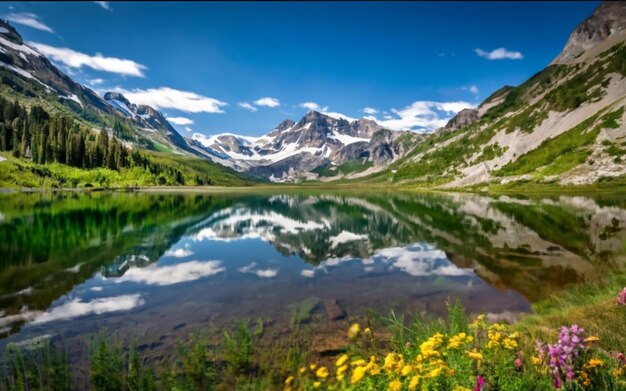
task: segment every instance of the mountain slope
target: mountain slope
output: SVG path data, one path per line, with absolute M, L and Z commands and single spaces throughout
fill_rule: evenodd
M 204 158 L 184 140 L 159 112 L 148 106 L 129 105 L 130 112 L 123 112 L 120 107 L 101 97 L 92 90 L 81 85 L 65 74 L 34 48 L 25 43 L 15 28 L 0 18 L 0 98 L 19 103 L 13 106 L 29 111 L 37 106 L 51 118 L 65 124 L 75 122 L 81 131 L 72 130 L 66 135 L 66 130 L 73 127 L 64 125 L 62 137 L 83 134 L 87 146 L 93 146 L 102 133 L 121 141 L 125 148 L 141 150 L 147 160 L 142 163 L 151 173 L 133 172 L 132 180 L 120 177 L 120 172 L 111 175 L 114 183 L 126 185 L 137 183 L 153 184 L 156 167 L 169 167 L 169 171 L 180 173 L 187 184 L 244 184 L 250 180 L 233 171 Z M 15 150 L 12 157 L 7 154 L 1 156 L 2 164 L 0 184 L 11 187 L 64 186 L 68 181 L 82 183 L 93 183 L 97 173 L 77 170 L 99 168 L 99 164 L 87 166 L 75 164 L 76 169 L 62 166 L 66 163 L 63 159 L 52 159 L 62 165 L 50 166 L 47 158 L 36 162 L 26 153 Z M 15 142 L 5 142 L 1 145 L 30 145 L 29 132 L 24 132 L 23 127 L 7 123 L 1 133 L 26 135 Z M 26 113 L 9 116 L 25 118 Z
M 622 177 L 626 172 L 626 163 L 621 159 L 626 153 L 626 127 L 624 123 L 624 107 L 626 103 L 626 27 L 620 15 L 626 15 L 626 2 L 609 2 L 600 6 L 593 15 L 578 27 L 555 62 L 518 87 L 505 87 L 486 99 L 475 112 L 461 112 L 450 122 L 449 126 L 435 133 L 401 159 L 393 163 L 385 173 L 378 175 L 377 180 L 389 180 L 397 183 L 457 187 L 516 181 L 531 181 L 544 183 L 579 184 L 591 183 L 613 177 Z

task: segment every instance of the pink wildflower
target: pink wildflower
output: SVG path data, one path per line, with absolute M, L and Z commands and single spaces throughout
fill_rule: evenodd
M 618 295 L 615 300 L 616 304 L 619 305 L 626 305 L 626 286 Z

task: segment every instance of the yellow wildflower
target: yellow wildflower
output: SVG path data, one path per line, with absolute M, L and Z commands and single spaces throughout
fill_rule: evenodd
M 603 366 L 604 364 L 602 360 L 595 358 L 591 358 L 584 366 L 585 368 L 589 368 L 590 369 Z
M 365 376 L 366 372 L 366 368 L 362 366 L 358 366 L 352 371 L 352 375 L 350 380 L 351 384 L 355 384 L 359 382 Z
M 314 388 L 316 388 L 316 389 L 320 387 L 321 386 L 321 382 L 319 381 L 315 381 L 313 384 Z
M 310 368 L 311 371 L 315 370 L 316 366 L 316 364 L 310 364 L 309 368 Z
M 299 369 L 299 373 L 301 374 L 304 374 L 306 370 L 306 367 L 302 367 Z
M 293 381 L 294 380 L 294 376 L 289 376 L 285 381 L 285 385 L 290 385 Z
M 414 391 L 416 390 L 418 385 L 419 385 L 420 376 L 418 375 L 414 375 L 411 379 L 408 387 L 410 391 Z
M 618 378 L 621 377 L 624 372 L 624 368 L 615 368 L 612 373 L 614 377 Z
M 367 327 L 368 328 L 365 328 L 363 332 L 365 333 L 363 334 L 370 335 L 372 334 L 372 332 L 371 328 Z
M 362 366 L 366 364 L 365 360 L 361 359 L 357 359 L 357 360 L 352 361 L 351 365 L 354 366 Z
M 443 342 L 443 337 L 444 337 L 441 333 L 437 333 L 432 336 L 427 340 L 420 345 L 420 350 L 424 358 L 426 359 L 430 357 L 438 357 L 442 354 L 437 350 Z
M 595 336 L 590 336 L 584 339 L 585 344 L 586 343 L 591 343 L 598 342 L 600 340 L 599 337 Z
M 484 328 L 486 324 L 485 319 L 486 317 L 483 313 L 476 318 L 474 322 L 469 325 L 471 329 L 476 330 L 482 329 Z
M 470 359 L 474 360 L 479 361 L 483 359 L 483 354 L 475 349 L 471 350 L 473 351 L 468 351 L 467 354 Z
M 591 384 L 591 380 L 587 373 L 584 371 L 582 371 L 581 374 L 581 379 L 584 381 L 582 382 L 584 386 L 588 386 Z
M 366 367 L 366 368 L 370 373 L 373 376 L 375 376 L 379 374 L 381 370 L 381 369 L 376 363 L 372 362 L 370 362 Z
M 391 391 L 400 391 L 402 388 L 402 383 L 397 379 L 396 379 L 389 383 L 388 390 Z
M 409 375 L 413 370 L 413 366 L 411 365 L 404 365 L 401 370 L 401 376 L 403 376 L 404 377 Z
M 339 367 L 343 366 L 345 362 L 349 359 L 349 356 L 347 354 L 343 354 L 336 362 L 336 366 Z
M 324 379 L 328 377 L 329 373 L 328 369 L 325 366 L 321 366 L 316 372 L 316 376 L 319 378 Z
M 468 388 L 463 386 L 457 386 L 459 385 L 455 386 L 452 390 L 453 391 L 472 391 Z
M 514 339 L 506 338 L 502 341 L 502 343 L 505 349 L 507 349 L 512 350 L 517 348 L 518 346 L 517 342 Z
M 466 343 L 470 343 L 474 340 L 472 336 L 468 336 L 467 334 L 462 332 L 450 338 L 449 342 L 447 346 L 448 349 L 455 349 L 461 346 L 461 344 Z
M 387 370 L 392 370 L 395 366 L 397 362 L 397 357 L 396 353 L 389 353 L 385 358 L 383 368 Z
M 358 337 L 361 331 L 360 325 L 357 323 L 355 323 L 351 325 L 348 330 L 348 336 L 350 339 L 354 339 Z
M 442 368 L 440 367 L 433 369 L 426 375 L 426 377 L 431 378 L 435 378 L 442 374 Z
M 532 364 L 536 366 L 539 366 L 541 363 L 541 359 L 537 356 L 532 356 L 531 359 Z
M 348 365 L 346 364 L 344 364 L 344 365 L 338 368 L 336 373 L 336 377 L 338 381 L 342 381 L 343 380 L 348 369 Z

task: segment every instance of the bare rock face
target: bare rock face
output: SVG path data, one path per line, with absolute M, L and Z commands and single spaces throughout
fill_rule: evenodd
M 570 63 L 583 53 L 613 35 L 626 31 L 626 2 L 618 1 L 607 1 L 598 7 L 592 15 L 578 26 L 571 34 L 563 50 L 555 60 L 551 64 L 563 64 Z
M 477 109 L 463 109 L 446 124 L 445 129 L 458 129 L 471 124 L 479 120 L 479 113 Z

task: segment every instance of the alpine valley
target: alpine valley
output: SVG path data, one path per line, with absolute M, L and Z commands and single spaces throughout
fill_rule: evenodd
M 404 186 L 458 188 L 533 183 L 559 185 L 583 185 L 624 180 L 626 171 L 626 127 L 624 123 L 626 88 L 626 2 L 605 2 L 573 31 L 563 50 L 546 68 L 517 87 L 503 86 L 475 108 L 446 112 L 451 119 L 435 132 L 397 131 L 387 129 L 372 119 L 349 119 L 336 114 L 311 111 L 298 120 L 287 119 L 259 138 L 226 133 L 209 136 L 194 132 L 191 137 L 182 137 L 160 112 L 149 106 L 135 104 L 118 92 L 106 92 L 101 96 L 66 75 L 34 47 L 26 44 L 14 27 L 5 21 L 0 21 L 0 96 L 4 98 L 4 111 L 0 129 L 2 157 L 0 180 L 7 187 L 67 187 L 66 173 L 58 165 L 70 165 L 85 171 L 102 168 L 124 173 L 125 180 L 111 173 L 113 179 L 94 178 L 88 174 L 76 174 L 69 184 L 82 187 L 98 183 L 113 186 L 144 185 L 239 185 L 263 182 L 298 183 L 342 182 L 391 183 Z M 42 109 L 51 120 L 44 131 L 51 150 L 41 149 L 42 137 L 26 129 L 34 120 L 27 115 L 35 106 Z M 76 124 L 55 134 L 56 117 Z M 75 154 L 93 154 L 90 158 L 75 158 Z M 102 137 L 113 140 L 102 146 Z

